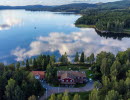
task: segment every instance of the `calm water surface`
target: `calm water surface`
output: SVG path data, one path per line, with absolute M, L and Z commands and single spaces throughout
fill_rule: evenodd
M 9 63 L 11 63 L 17 61 L 21 61 L 27 58 L 36 56 L 40 54 L 54 54 L 58 56 L 66 51 L 68 55 L 73 56 L 76 51 L 80 52 L 84 51 L 87 57 L 88 56 L 92 53 L 96 54 L 102 51 L 109 51 L 114 53 L 115 55 L 118 51 L 122 51 L 125 50 L 130 47 L 130 39 L 126 37 L 122 38 L 121 40 L 117 39 L 109 38 L 102 37 L 96 33 L 94 29 L 90 28 L 85 28 L 87 29 L 81 28 L 77 28 L 74 26 L 74 22 L 80 17 L 80 15 L 70 14 L 65 14 L 49 12 L 34 12 L 22 10 L 4 10 L 0 11 L 0 62 Z

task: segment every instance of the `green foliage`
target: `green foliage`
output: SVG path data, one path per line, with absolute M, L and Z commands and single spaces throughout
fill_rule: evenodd
M 10 64 L 12 65 L 5 66 L 4 71 L 5 72 L 0 72 L 0 100 L 27 100 L 27 98 L 34 94 L 34 95 L 39 96 L 41 96 L 44 92 L 44 90 L 41 85 L 39 81 L 35 79 L 33 75 L 24 68 L 15 68 L 14 65 Z
M 101 68 L 100 68 L 103 75 L 108 76 L 110 72 L 110 64 L 109 66 L 110 62 L 109 64 L 109 59 L 105 58 L 102 60 Z
M 110 70 L 111 72 L 111 76 L 113 76 L 118 77 L 118 76 L 120 72 L 121 65 L 119 61 L 117 59 L 113 64 Z
M 56 100 L 56 98 L 55 94 L 52 94 L 50 99 L 48 100 Z
M 76 94 L 75 93 L 73 100 L 81 100 L 80 95 Z
M 7 100 L 15 100 L 16 99 L 15 96 L 15 92 L 12 92 L 15 90 L 16 82 L 15 80 L 11 79 L 9 80 L 8 81 L 8 85 L 6 87 L 5 95 Z
M 65 54 L 61 56 L 61 58 L 59 60 L 62 64 L 67 65 L 69 62 L 67 53 L 65 51 Z
M 99 90 L 95 89 L 93 90 L 92 90 L 89 96 L 89 100 L 99 100 L 98 91 Z
M 83 63 L 85 62 L 85 57 L 84 52 L 81 53 L 80 62 Z
M 26 69 L 29 70 L 30 68 L 29 62 L 27 58 L 26 63 Z
M 67 91 L 65 91 L 63 96 L 62 99 L 63 100 L 70 100 L 70 99 L 69 95 Z
M 46 71 L 46 77 L 45 77 L 47 82 L 51 84 L 53 83 L 54 84 L 58 84 L 59 82 L 57 78 L 57 68 L 54 67 L 49 64 L 48 65 Z
M 123 33 L 127 32 L 126 33 L 128 32 L 124 31 L 130 28 L 130 17 L 129 10 L 125 9 L 121 10 L 123 9 L 114 10 L 108 9 L 110 10 L 106 10 L 98 8 L 97 9 L 93 10 L 95 9 L 88 9 L 85 13 L 87 14 L 85 15 L 84 15 L 80 18 L 77 20 L 75 24 L 78 25 L 91 25 L 89 26 L 95 25 L 97 30 L 104 32 L 109 32 L 120 33 L 125 32 Z
M 109 91 L 105 98 L 105 100 L 121 100 L 121 97 L 117 91 L 112 90 L 110 91 Z
M 88 63 L 93 64 L 95 60 L 94 53 L 93 53 L 88 57 L 87 58 L 87 62 L 90 62 Z
M 79 62 L 79 53 L 77 51 L 74 59 L 74 62 Z

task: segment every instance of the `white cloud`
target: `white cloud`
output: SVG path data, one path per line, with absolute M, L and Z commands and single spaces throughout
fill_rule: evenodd
M 15 25 L 17 25 L 21 23 L 22 22 L 20 18 L 18 18 L 15 16 L 15 12 L 14 11 L 10 11 L 6 10 L 5 11 L 1 11 L 0 14 L 0 22 L 1 20 L 0 26 L 0 30 L 5 30 L 9 29 Z
M 89 54 L 94 53 L 96 54 L 102 51 L 106 51 L 116 53 L 120 50 L 125 50 L 130 46 L 129 41 L 128 43 L 126 38 L 125 40 L 127 41 L 122 41 L 110 39 L 101 38 L 100 36 L 95 35 L 96 33 L 94 29 L 82 29 L 78 32 L 73 32 L 69 34 L 60 33 L 54 32 L 55 33 L 50 33 L 49 36 L 45 37 L 41 36 L 36 39 L 36 41 L 34 41 L 30 44 L 29 48 L 30 46 L 29 50 L 24 48 L 21 48 L 19 47 L 12 51 L 12 55 L 15 55 L 17 61 L 20 61 L 28 57 L 36 56 L 42 53 L 49 52 L 47 51 L 52 52 L 59 51 L 60 54 L 64 54 L 66 51 L 68 55 L 72 56 L 74 55 L 76 51 L 80 51 L 78 52 L 84 51 L 86 55 L 91 55 Z M 125 46 L 124 44 L 125 42 Z

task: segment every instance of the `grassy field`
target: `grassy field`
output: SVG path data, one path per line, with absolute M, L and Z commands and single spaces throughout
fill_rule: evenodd
M 89 25 L 79 24 L 81 25 L 76 25 L 76 27 L 83 28 L 95 28 L 95 25 Z
M 58 70 L 84 70 L 85 68 L 85 70 L 89 68 L 91 66 L 89 65 L 68 65 L 66 66 L 57 66 Z

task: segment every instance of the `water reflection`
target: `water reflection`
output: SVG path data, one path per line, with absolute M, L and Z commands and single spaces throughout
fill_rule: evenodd
M 6 30 L 11 28 L 12 26 L 17 25 L 21 23 L 21 18 L 20 18 L 17 16 L 15 16 L 15 11 L 3 10 L 1 11 L 0 12 L 0 30 Z
M 70 14 L 65 14 L 49 12 L 33 12 L 21 10 L 2 10 L 4 11 L 0 11 L 0 56 L 0 62 L 4 62 L 11 63 L 15 61 L 20 61 L 25 59 L 29 57 L 36 56 L 43 53 L 46 54 L 55 54 L 56 56 L 62 54 L 67 51 L 68 55 L 73 56 L 77 51 L 81 52 L 84 51 L 86 55 L 87 56 L 88 56 L 92 53 L 98 54 L 101 51 L 109 51 L 114 53 L 114 54 L 118 52 L 119 51 L 125 50 L 130 47 L 129 41 L 130 43 L 129 37 L 125 36 L 116 36 L 104 34 L 97 34 L 94 29 L 90 28 L 85 29 L 81 29 L 74 26 L 74 22 L 80 17 L 80 15 Z
M 68 55 L 73 56 L 77 51 L 79 52 L 84 51 L 87 56 L 91 54 L 91 53 L 95 53 L 96 54 L 102 51 L 114 52 L 112 53 L 116 54 L 119 51 L 126 50 L 129 46 L 130 48 L 129 40 L 127 39 L 123 39 L 122 41 L 111 39 L 106 39 L 97 35 L 95 34 L 97 34 L 94 29 L 89 28 L 87 29 L 80 29 L 80 31 L 76 32 L 72 32 L 69 34 L 55 32 L 51 33 L 47 37 L 41 36 L 36 39 L 36 41 L 31 42 L 29 50 L 25 48 L 23 48 L 17 47 L 14 51 L 13 49 L 12 54 L 16 56 L 17 57 L 16 60 L 19 61 L 20 61 L 28 57 L 36 56 L 42 53 L 49 52 L 53 52 L 57 51 L 61 54 L 64 54 L 66 51 Z
M 107 39 L 108 38 L 116 39 L 121 40 L 124 38 L 130 38 L 130 34 L 120 33 L 109 33 L 111 32 L 107 33 L 102 33 L 98 31 L 96 31 L 99 36 L 104 37 Z

